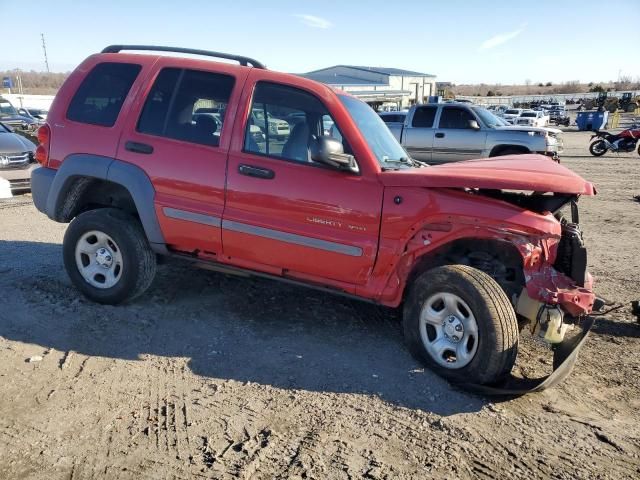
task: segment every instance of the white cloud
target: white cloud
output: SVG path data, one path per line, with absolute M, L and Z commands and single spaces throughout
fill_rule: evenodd
M 306 25 L 313 28 L 327 29 L 332 27 L 333 25 L 331 22 L 323 18 L 311 15 L 305 14 L 297 14 L 292 16 L 294 16 L 300 19 Z
M 516 37 L 522 33 L 525 29 L 526 25 L 524 25 L 517 30 L 510 32 L 497 34 L 490 38 L 486 40 L 481 44 L 480 49 L 481 50 L 491 49 L 508 42 Z

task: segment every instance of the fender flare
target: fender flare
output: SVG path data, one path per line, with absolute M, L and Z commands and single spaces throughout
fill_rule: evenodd
M 107 157 L 88 154 L 72 154 L 63 161 L 54 178 L 47 198 L 45 210 L 48 216 L 56 221 L 60 221 L 60 212 L 67 192 L 78 178 L 91 178 L 108 181 L 119 185 L 126 189 L 134 201 L 139 217 L 148 240 L 153 250 L 157 253 L 163 254 L 167 253 L 166 245 L 155 210 L 155 190 L 147 174 L 138 166 Z

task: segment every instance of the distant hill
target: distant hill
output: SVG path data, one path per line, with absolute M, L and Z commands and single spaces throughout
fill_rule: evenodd
M 544 95 L 568 93 L 584 93 L 592 91 L 607 91 L 640 90 L 640 79 L 633 80 L 629 78 L 615 82 L 589 83 L 581 83 L 573 81 L 555 84 L 551 82 L 544 83 L 517 85 L 487 84 L 465 85 L 461 84 L 448 86 L 447 90 L 456 95 L 473 96 L 486 96 L 523 95 Z

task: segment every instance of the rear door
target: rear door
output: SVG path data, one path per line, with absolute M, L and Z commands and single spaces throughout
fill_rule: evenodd
M 382 202 L 382 186 L 375 175 L 360 175 L 319 164 L 310 160 L 309 145 L 313 136 L 328 134 L 341 141 L 346 152 L 351 152 L 348 142 L 341 134 L 340 125 L 325 102 L 338 101 L 335 95 L 324 95 L 322 100 L 312 92 L 295 86 L 259 80 L 264 77 L 270 78 L 270 72 L 253 71 L 247 82 L 246 93 L 247 101 L 244 125 L 238 124 L 234 127 L 234 142 L 229 155 L 226 205 L 223 222 L 224 260 L 241 266 L 304 279 L 309 281 L 327 279 L 347 284 L 364 283 L 373 266 L 377 249 L 380 213 Z M 262 111 L 262 117 L 276 120 L 297 119 L 290 123 L 289 133 L 284 136 L 267 128 L 258 132 L 252 125 L 250 112 Z
M 469 109 L 457 106 L 443 106 L 439 119 L 438 126 L 435 130 L 433 148 L 432 163 L 441 163 L 480 158 L 485 148 L 487 134 L 485 129 L 475 130 L 469 125 L 469 121 L 476 120 L 480 126 L 482 124 Z
M 201 62 L 202 69 L 192 69 L 193 64 L 163 57 L 156 65 L 144 95 L 140 96 L 121 138 L 117 154 L 118 158 L 141 167 L 151 179 L 156 190 L 155 208 L 166 242 L 172 249 L 216 258 L 221 252 L 221 222 L 224 205 L 226 163 L 234 117 L 247 69 L 217 63 L 214 68 L 206 68 L 212 62 Z
M 415 110 L 409 124 L 405 126 L 403 134 L 404 138 L 403 145 L 407 151 L 413 158 L 427 162 L 431 162 L 434 137 L 434 130 L 437 106 L 418 106 Z

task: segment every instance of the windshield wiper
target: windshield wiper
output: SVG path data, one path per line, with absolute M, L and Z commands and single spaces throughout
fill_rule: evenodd
M 389 163 L 404 164 L 412 167 L 416 167 L 418 166 L 420 167 L 427 166 L 427 164 L 411 158 L 412 157 L 401 157 L 398 159 L 390 159 L 386 158 L 384 159 L 385 163 Z

